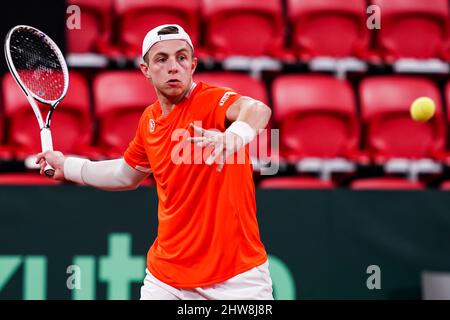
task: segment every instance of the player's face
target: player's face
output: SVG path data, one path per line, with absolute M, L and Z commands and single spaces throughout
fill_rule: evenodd
M 140 66 L 143 72 L 152 82 L 156 89 L 168 98 L 176 98 L 186 93 L 190 87 L 192 82 L 192 76 L 197 64 L 196 58 L 192 58 L 192 50 L 187 42 L 182 40 L 169 40 L 156 43 L 149 51 L 148 55 L 147 68 Z

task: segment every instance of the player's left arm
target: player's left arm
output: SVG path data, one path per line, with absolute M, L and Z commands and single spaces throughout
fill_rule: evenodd
M 266 105 L 260 101 L 246 96 L 242 96 L 230 105 L 226 113 L 226 120 L 231 124 L 238 121 L 243 122 L 250 126 L 254 130 L 257 132 L 258 130 L 266 128 L 272 113 L 271 109 Z
M 228 123 L 231 123 L 224 132 L 219 132 L 212 130 L 207 130 L 192 124 L 193 130 L 201 136 L 189 138 L 188 140 L 195 143 L 200 147 L 213 146 L 214 150 L 205 162 L 208 165 L 218 162 L 217 171 L 221 171 L 223 167 L 225 160 L 229 156 L 252 141 L 258 135 L 258 130 L 263 129 L 267 126 L 271 115 L 271 109 L 263 103 L 250 97 L 242 96 L 230 105 L 226 112 L 226 119 Z

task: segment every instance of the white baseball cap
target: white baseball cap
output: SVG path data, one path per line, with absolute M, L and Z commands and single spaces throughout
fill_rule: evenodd
M 192 42 L 189 36 L 182 27 L 176 24 L 165 24 L 156 27 L 149 31 L 146 35 L 143 41 L 142 48 L 142 57 L 144 58 L 145 55 L 150 49 L 153 45 L 161 41 L 172 40 L 185 40 L 191 47 L 194 50 Z M 174 34 L 163 34 L 159 35 L 160 30 L 166 27 L 174 27 L 178 29 L 178 33 Z

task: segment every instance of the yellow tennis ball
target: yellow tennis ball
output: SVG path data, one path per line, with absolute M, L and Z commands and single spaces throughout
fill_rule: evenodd
M 415 121 L 424 122 L 425 122 L 432 118 L 435 112 L 436 108 L 434 101 L 431 98 L 427 97 L 420 97 L 413 101 L 410 108 L 410 112 L 411 116 Z

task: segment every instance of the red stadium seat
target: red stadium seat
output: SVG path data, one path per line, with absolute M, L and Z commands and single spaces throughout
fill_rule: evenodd
M 0 145 L 3 144 L 4 140 L 4 134 L 6 130 L 5 123 L 4 115 L 2 105 L 2 103 L 0 103 Z
M 5 123 L 4 115 L 3 112 L 1 102 L 0 105 L 0 151 L 2 148 L 2 146 L 4 142 L 4 134 L 6 130 Z M 0 154 L 0 158 L 2 158 L 1 156 L 1 152 Z
M 332 181 L 324 181 L 317 178 L 303 177 L 274 177 L 265 179 L 260 182 L 259 187 L 265 189 L 332 189 L 336 187 Z
M 69 77 L 70 84 L 67 94 L 55 111 L 52 117 L 51 128 L 54 148 L 67 154 L 74 154 L 91 156 L 91 150 L 90 145 L 92 138 L 93 125 L 90 112 L 88 85 L 84 77 L 79 74 L 74 72 L 70 72 Z M 35 154 L 41 151 L 41 143 L 38 123 L 31 107 L 26 99 L 24 94 L 8 72 L 4 77 L 2 82 L 4 97 L 4 103 L 5 113 L 9 124 L 9 128 L 7 136 L 7 145 L 13 147 L 16 158 L 23 159 L 30 155 Z M 49 106 L 43 105 L 41 109 L 45 118 Z
M 199 22 L 199 0 L 191 0 L 187 1 L 179 0 L 174 0 L 170 1 L 164 0 L 149 0 L 145 1 L 139 0 L 114 0 L 115 4 L 115 9 L 119 20 L 119 41 L 126 55 L 131 57 L 140 56 L 142 48 L 141 44 L 147 32 L 158 25 L 171 23 L 180 25 L 190 36 L 197 53 L 198 53 L 200 20 Z
M 0 107 L 0 160 L 8 160 L 12 158 L 12 150 L 8 147 L 4 145 L 4 134 L 6 130 L 6 125 L 2 108 Z
M 288 17 L 292 27 L 291 46 L 300 57 L 302 59 L 308 59 L 320 56 L 337 57 L 335 58 L 354 56 L 363 58 L 367 58 L 369 45 L 369 31 L 366 26 L 366 0 L 354 0 L 350 1 L 344 0 L 287 0 L 288 12 Z
M 445 180 L 447 181 L 442 182 L 440 186 L 440 190 L 446 191 L 450 191 L 450 180 Z
M 76 5 L 80 7 L 81 19 L 80 29 L 70 29 L 66 28 L 67 48 L 69 53 L 100 53 L 108 55 L 112 55 L 117 54 L 117 50 L 113 48 L 112 41 L 112 15 L 113 11 L 112 0 L 68 0 L 68 5 Z
M 450 126 L 450 80 L 446 85 L 444 89 L 445 103 L 447 107 L 447 118 L 446 122 L 447 124 L 447 128 L 449 128 Z M 450 144 L 450 131 L 448 131 L 447 134 L 447 142 L 449 142 Z M 446 160 L 447 164 L 450 164 L 450 156 L 447 156 L 445 160 Z M 450 153 L 450 152 L 447 151 L 447 153 Z M 447 148 L 449 147 L 448 145 Z
M 242 73 L 232 72 L 206 72 L 202 73 L 194 73 L 194 81 L 200 81 L 215 85 L 221 86 L 228 87 L 234 90 L 240 94 L 251 97 L 260 101 L 268 105 L 268 99 L 266 90 L 264 84 L 261 80 L 256 79 Z
M 152 179 L 152 175 L 151 175 L 143 181 L 140 185 L 140 187 L 153 187 L 155 186 L 155 182 L 153 178 Z
M 382 178 L 372 178 L 360 179 L 356 180 L 351 183 L 350 188 L 356 190 L 375 190 L 373 189 L 382 190 L 420 190 L 425 189 L 425 185 L 420 182 L 412 181 L 400 178 L 380 177 Z
M 205 44 L 210 54 L 217 58 L 223 58 L 227 56 L 239 55 L 244 56 L 261 56 L 265 55 L 274 56 L 278 56 L 282 54 L 284 37 L 284 30 L 281 1 L 277 0 L 249 0 L 245 1 L 239 0 L 203 0 L 203 13 L 206 29 Z
M 383 164 L 389 159 L 400 158 L 413 160 L 424 158 L 432 158 L 440 160 L 444 153 L 445 137 L 445 130 L 443 110 L 439 91 L 436 85 L 431 81 L 423 78 L 403 76 L 382 76 L 364 79 L 360 85 L 361 112 L 366 131 L 365 146 L 376 163 Z M 409 109 L 412 102 L 417 98 L 423 96 L 428 96 L 436 102 L 436 114 L 432 119 L 425 123 L 416 122 L 412 120 Z
M 382 26 L 378 33 L 376 44 L 381 55 L 389 62 L 393 62 L 399 58 L 419 58 L 423 59 L 436 57 L 439 58 L 445 54 L 448 38 L 449 4 L 447 0 L 435 0 L 431 2 L 426 0 L 372 0 L 371 3 L 380 7 L 381 15 L 381 22 Z
M 155 102 L 157 98 L 154 88 L 142 74 L 140 71 L 107 71 L 97 75 L 93 85 L 95 106 L 95 110 L 99 124 L 99 145 L 104 151 L 106 155 L 110 158 L 121 156 L 128 146 L 135 134 L 140 117 L 147 106 Z
M 335 158 L 340 157 L 359 161 L 358 145 L 359 141 L 359 125 L 356 113 L 355 99 L 350 84 L 330 76 L 320 75 L 285 75 L 275 80 L 272 86 L 274 115 L 274 119 L 280 129 L 280 155 L 292 163 L 303 158 Z
M 44 186 L 60 185 L 61 182 L 42 176 L 37 173 L 33 173 L 8 173 L 0 174 L 0 185 L 28 185 L 26 186 L 35 185 L 46 185 Z

